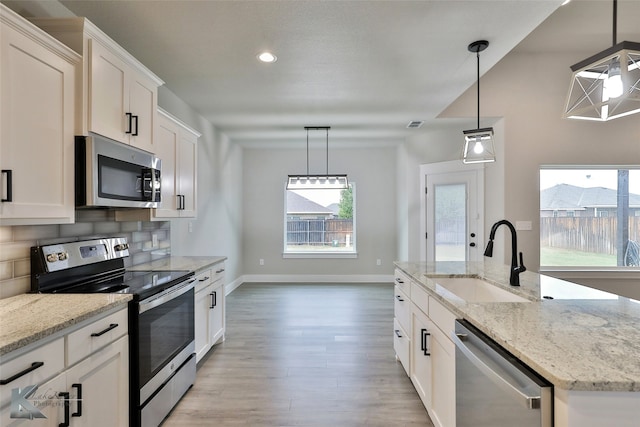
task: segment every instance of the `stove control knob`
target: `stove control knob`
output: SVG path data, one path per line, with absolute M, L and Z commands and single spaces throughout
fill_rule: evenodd
M 52 254 L 47 254 L 46 260 L 47 258 L 47 262 L 56 262 L 58 259 L 58 255 L 54 253 L 50 253 Z
M 68 253 L 64 252 L 61 252 L 57 254 L 57 256 L 58 260 L 62 261 L 68 259 Z
M 114 250 L 117 251 L 122 251 L 128 249 L 128 244 L 126 243 L 122 244 L 118 244 L 114 246 Z

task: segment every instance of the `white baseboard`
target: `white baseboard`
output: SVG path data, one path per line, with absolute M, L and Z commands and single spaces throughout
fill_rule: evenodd
M 394 280 L 394 275 L 245 275 L 225 285 L 225 295 L 229 294 L 239 287 L 244 283 L 384 283 L 393 284 Z
M 246 275 L 242 276 L 242 283 L 247 283 L 251 282 L 256 283 L 272 283 L 276 282 L 289 283 L 393 283 L 394 279 L 394 275 L 328 275 L 324 274 L 304 275 L 282 275 L 278 274 L 270 275 Z

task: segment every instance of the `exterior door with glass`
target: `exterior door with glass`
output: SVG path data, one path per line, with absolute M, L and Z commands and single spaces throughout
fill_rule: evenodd
M 424 193 L 423 202 L 421 203 L 422 233 L 425 244 L 421 245 L 421 259 L 428 262 L 439 261 L 481 261 L 484 236 L 483 202 L 484 170 L 483 165 L 467 165 L 456 161 L 424 165 L 420 167 Z

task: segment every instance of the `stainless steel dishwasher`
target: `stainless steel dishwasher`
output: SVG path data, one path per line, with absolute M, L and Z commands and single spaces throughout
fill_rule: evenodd
M 553 388 L 551 384 L 517 359 L 468 322 L 464 320 L 457 320 L 452 338 L 456 346 L 456 427 L 553 427 Z

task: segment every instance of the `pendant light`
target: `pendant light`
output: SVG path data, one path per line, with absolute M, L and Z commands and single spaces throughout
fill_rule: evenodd
M 640 43 L 625 41 L 617 44 L 617 0 L 613 0 L 613 43 L 611 47 L 584 60 L 570 67 L 573 73 L 564 114 L 565 118 L 601 121 L 606 121 L 640 112 Z
M 480 128 L 480 67 L 479 52 L 483 51 L 488 47 L 489 42 L 485 40 L 479 40 L 468 45 L 468 51 L 476 53 L 477 59 L 477 128 L 463 131 L 465 140 L 462 158 L 464 164 L 493 162 L 496 160 L 493 142 L 493 127 L 484 128 Z
M 306 175 L 288 175 L 286 190 L 307 189 L 349 189 L 348 179 L 346 174 L 329 174 L 329 161 L 328 138 L 328 132 L 331 127 L 315 127 L 305 126 L 306 134 L 307 170 Z M 326 134 L 326 174 L 309 174 L 309 130 L 325 130 Z

